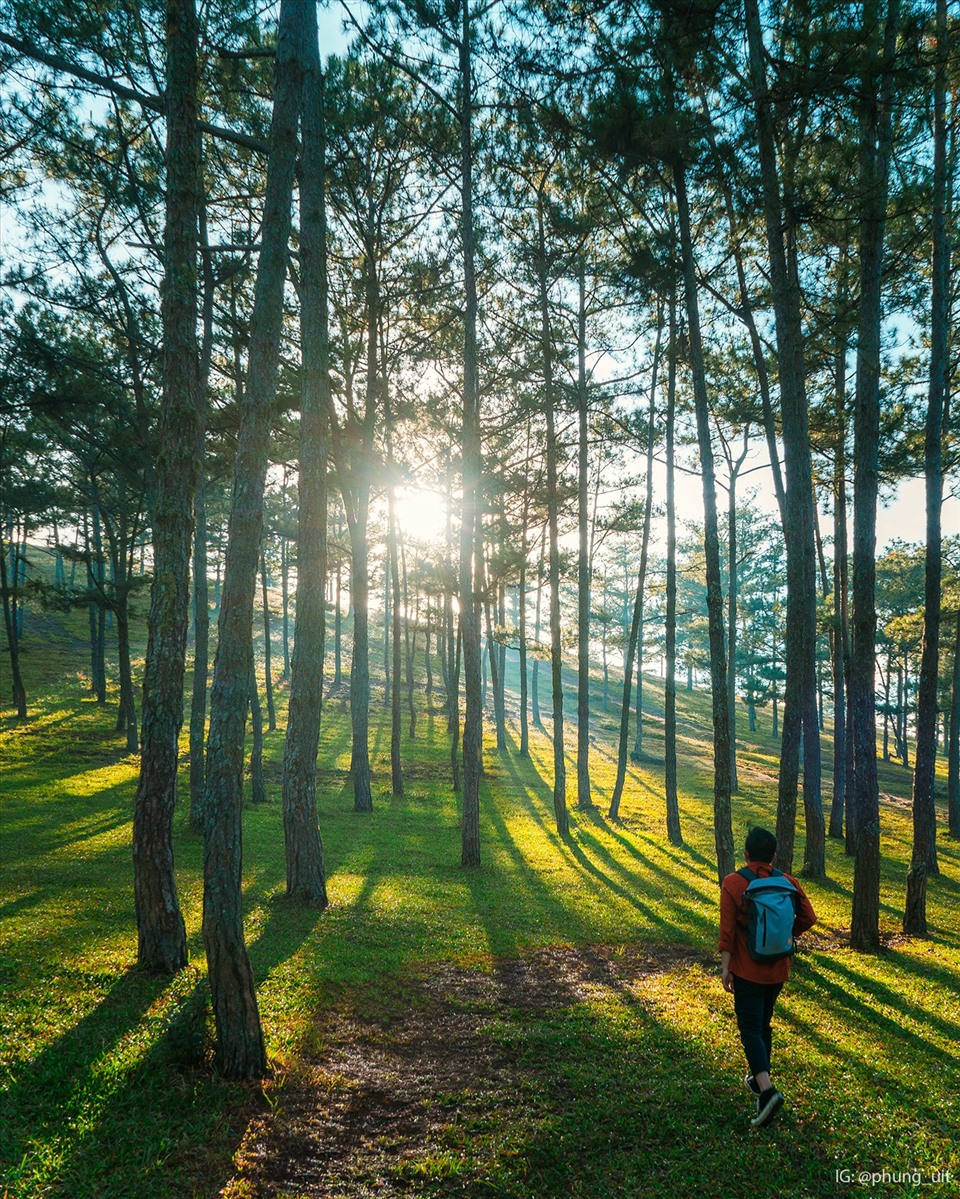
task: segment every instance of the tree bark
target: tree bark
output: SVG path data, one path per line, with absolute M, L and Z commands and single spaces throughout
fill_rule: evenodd
M 168 0 L 166 8 L 167 70 L 167 182 L 164 241 L 165 267 L 161 315 L 163 331 L 163 381 L 158 452 L 155 464 L 154 567 L 144 685 L 141 766 L 134 806 L 133 851 L 135 905 L 138 931 L 137 962 L 142 969 L 172 973 L 187 964 L 187 947 L 174 870 L 172 827 L 176 798 L 178 738 L 183 716 L 183 692 L 190 589 L 189 570 L 193 520 L 192 505 L 200 468 L 197 446 L 201 436 L 202 413 L 197 336 L 197 254 L 201 175 L 198 118 L 197 20 L 194 0 Z
M 202 831 L 205 784 L 204 756 L 206 723 L 206 696 L 209 668 L 209 591 L 206 574 L 207 565 L 205 484 L 201 473 L 194 499 L 193 597 L 194 615 L 194 657 L 190 723 L 190 826 L 196 832 Z
M 199 209 L 200 248 L 203 277 L 202 318 L 203 335 L 200 348 L 199 389 L 200 417 L 196 451 L 199 467 L 194 499 L 193 568 L 193 600 L 194 652 L 189 734 L 190 758 L 190 827 L 196 832 L 202 832 L 205 789 L 205 745 L 209 659 L 209 628 L 208 535 L 206 505 L 206 471 L 205 467 L 207 394 L 213 347 L 214 305 L 215 282 L 208 235 L 205 206 L 201 203 Z
M 388 675 L 388 686 L 391 702 L 391 782 L 393 795 L 401 797 L 404 793 L 401 756 L 402 721 L 401 624 L 402 588 L 397 539 L 397 524 L 394 486 L 392 480 L 388 485 L 388 525 L 387 544 L 388 572 L 391 583 L 389 601 L 384 611 L 385 624 L 392 626 L 392 678 Z
M 391 615 L 393 607 L 391 596 L 392 579 L 394 571 L 394 564 L 391 558 L 388 546 L 385 558 L 383 584 L 383 647 L 384 681 L 383 704 L 385 708 L 391 708 L 391 680 L 392 672 L 391 649 L 391 630 L 392 624 Z
M 334 688 L 340 688 L 342 681 L 342 565 L 339 559 L 339 546 L 336 573 L 334 615 L 334 673 L 333 684 Z
M 557 832 L 564 837 L 569 833 L 569 818 L 566 799 L 566 768 L 564 742 L 564 725 L 560 607 L 558 456 L 558 445 L 556 428 L 552 346 L 549 313 L 542 186 L 537 195 L 538 247 L 538 277 L 541 324 L 541 352 L 546 422 L 547 503 L 549 534 L 549 594 L 553 728 L 553 756 L 554 770 L 553 799 Z
M 491 585 L 482 585 L 485 595 L 483 606 L 486 624 L 486 635 L 491 683 L 494 703 L 494 719 L 496 734 L 496 746 L 498 751 L 506 750 L 505 697 L 499 649 L 500 648 L 495 638 L 492 618 L 493 598 L 490 594 Z M 478 559 L 482 572 L 483 566 L 478 549 Z
M 787 506 L 791 517 L 783 523 L 787 555 L 787 592 L 786 671 L 777 818 L 777 864 L 789 872 L 793 865 L 801 738 L 803 742 L 806 842 L 803 874 L 819 878 L 825 873 L 824 823 L 820 790 L 820 743 L 816 715 L 816 576 L 815 519 L 806 389 L 800 289 L 795 230 L 791 219 L 785 218 L 785 205 L 781 197 L 771 102 L 765 72 L 763 42 L 757 0 L 745 0 L 751 81 L 757 124 L 764 217 L 768 244 L 778 352 Z
M 683 271 L 704 505 L 704 548 L 706 564 L 711 683 L 714 735 L 714 828 L 719 880 L 736 868 L 732 829 L 730 776 L 729 717 L 727 699 L 723 609 L 714 459 L 709 423 L 710 419 L 697 296 L 697 283 L 684 164 L 679 159 L 673 162 Z
M 462 507 L 460 549 L 460 628 L 465 689 L 465 713 L 463 731 L 463 791 L 461 865 L 469 869 L 480 865 L 479 807 L 479 787 L 482 770 L 482 658 L 479 601 L 475 585 L 477 566 L 474 561 L 478 533 L 482 463 L 477 337 L 478 303 L 475 265 L 475 236 L 473 198 L 473 158 L 472 127 L 474 106 L 471 43 L 471 0 L 462 0 L 459 52 L 461 96 L 460 124 L 461 180 L 461 232 L 464 273 L 464 362 L 462 420 Z
M 671 844 L 678 846 L 683 844 L 678 801 L 677 768 L 676 674 L 676 619 L 677 597 L 675 459 L 677 328 L 676 295 L 673 291 L 670 296 L 666 430 L 666 514 L 667 528 L 665 598 L 665 659 L 664 733 L 665 739 L 664 773 L 667 834 Z
M 255 805 L 266 804 L 267 798 L 263 765 L 263 713 L 260 701 L 255 659 L 251 651 L 249 678 L 249 711 L 251 719 L 251 752 L 249 764 L 249 773 L 251 785 L 251 803 Z
M 12 699 L 19 720 L 27 720 L 27 704 L 26 693 L 19 661 L 19 640 L 17 622 L 17 608 L 15 587 L 11 587 L 7 572 L 6 553 L 3 543 L 2 528 L 0 528 L 0 586 L 11 669 Z
M 276 716 L 272 672 L 272 629 L 265 550 L 261 547 L 260 566 L 262 615 L 263 619 L 265 671 L 265 692 L 269 730 L 276 731 Z
M 736 674 L 738 587 L 737 540 L 736 517 L 737 512 L 736 495 L 737 478 L 748 453 L 749 439 L 749 424 L 743 429 L 743 448 L 740 456 L 735 462 L 728 451 L 729 480 L 727 521 L 728 527 L 728 586 L 727 609 L 727 675 L 728 705 L 730 724 L 730 767 L 731 793 L 735 795 L 739 791 L 737 766 L 736 743 Z
M 586 311 L 585 270 L 581 262 L 578 274 L 578 365 L 577 388 L 578 436 L 578 520 L 579 542 L 578 569 L 578 678 L 577 701 L 577 804 L 583 808 L 592 807 L 589 761 L 590 727 L 590 632 L 591 578 L 589 549 L 588 460 L 588 400 L 585 363 Z
M 904 933 L 926 936 L 926 888 L 928 874 L 937 874 L 935 795 L 936 737 L 942 571 L 941 514 L 943 491 L 942 425 L 949 378 L 947 347 L 949 262 L 946 229 L 947 157 L 946 98 L 948 55 L 948 30 L 946 0 L 937 0 L 936 19 L 937 58 L 934 93 L 934 167 L 930 380 L 925 435 L 926 534 L 924 624 L 917 706 L 916 758 L 913 785 L 913 845 L 911 865 L 907 876 Z
M 281 619 L 283 670 L 282 679 L 289 679 L 291 667 L 290 642 L 290 601 L 289 578 L 289 538 L 282 532 L 280 541 L 281 602 L 282 606 Z
M 415 738 L 417 713 L 414 695 L 414 678 L 417 641 L 420 619 L 420 602 L 419 587 L 412 621 L 409 591 L 409 577 L 406 560 L 405 543 L 401 538 L 400 552 L 403 577 L 403 604 L 406 615 L 404 623 L 405 681 L 409 719 L 409 738 Z M 427 664 L 427 695 L 429 703 L 430 678 L 429 660 Z M 414 576 L 418 575 L 416 558 L 415 560 Z M 429 659 L 429 639 L 427 645 L 427 658 Z M 428 608 L 427 626 L 429 630 L 429 606 Z
M 881 332 L 881 299 L 886 209 L 892 136 L 890 68 L 894 52 L 899 9 L 898 0 L 889 0 L 884 33 L 880 0 L 865 0 L 863 15 L 864 43 L 870 54 L 862 82 L 859 215 L 860 303 L 858 335 L 855 430 L 853 601 L 850 694 L 857 818 L 851 941 L 852 948 L 873 953 L 879 950 L 880 854 L 879 800 L 877 774 L 875 705 L 876 572 L 876 521 L 879 475 Z M 880 83 L 879 72 L 886 70 L 886 78 Z
M 956 628 L 954 641 L 951 698 L 947 743 L 948 773 L 948 831 L 952 837 L 960 837 L 960 609 L 956 615 Z
M 519 679 L 520 697 L 520 737 L 519 752 L 522 757 L 529 757 L 529 715 L 527 633 L 527 562 L 529 551 L 528 536 L 530 490 L 525 473 L 521 527 L 521 549 L 519 569 L 518 598 Z M 527 443 L 526 462 L 529 470 L 531 443 L 531 429 L 529 419 L 527 425 Z
M 610 819 L 617 819 L 625 780 L 628 747 L 633 669 L 641 630 L 653 499 L 653 465 L 655 430 L 655 401 L 662 331 L 662 313 L 654 346 L 647 428 L 646 482 L 644 516 L 641 545 L 641 556 L 631 622 L 625 653 L 623 692 L 618 750 L 617 772 L 608 815 Z
M 359 517 L 348 520 L 351 546 L 351 596 L 354 612 L 353 640 L 350 677 L 350 700 L 352 741 L 351 770 L 354 792 L 354 812 L 368 812 L 373 810 L 369 748 L 370 677 L 369 672 L 369 569 L 367 535 L 368 488 L 365 483 L 362 487 L 364 494 L 358 502 Z
M 834 743 L 833 796 L 830 815 L 829 836 L 843 839 L 845 815 L 848 824 L 852 813 L 846 811 L 847 753 L 847 704 L 846 681 L 849 668 L 848 583 L 847 555 L 846 442 L 846 368 L 847 338 L 840 336 L 834 366 L 835 390 L 835 417 L 837 424 L 834 476 L 834 552 L 833 575 L 834 601 L 832 651 L 834 698 Z
M 531 684 L 531 714 L 534 725 L 539 728 L 543 727 L 539 698 L 539 673 L 540 659 L 539 652 L 541 629 L 542 599 L 546 536 L 546 525 L 542 532 L 540 553 L 537 570 L 537 589 L 534 619 L 534 640 L 537 651 L 534 659 Z
M 241 822 L 244 691 L 247 685 L 254 598 L 263 514 L 263 495 L 279 353 L 297 139 L 297 125 L 303 89 L 309 6 L 306 0 L 281 0 L 263 230 L 250 327 L 248 382 L 242 407 L 224 573 L 218 644 L 211 696 L 205 836 L 203 929 L 217 1038 L 215 1066 L 226 1078 L 258 1078 L 266 1072 L 266 1056 L 252 972 L 244 941 L 242 917 L 242 839 Z
M 635 672 L 636 694 L 635 706 L 636 730 L 632 753 L 634 760 L 638 761 L 642 758 L 643 746 L 643 660 L 644 629 L 643 610 L 641 606 L 640 618 L 636 633 L 635 662 Z
M 89 520 L 85 520 L 86 560 L 89 591 L 98 598 L 90 604 L 89 619 L 91 650 L 91 690 L 98 704 L 106 704 L 105 632 L 106 613 L 104 584 L 104 568 L 98 504 L 94 502 L 91 509 Z
M 327 487 L 330 387 L 325 192 L 325 122 L 323 84 L 314 8 L 307 13 L 300 183 L 301 321 L 302 390 L 299 451 L 297 563 L 297 593 L 287 726 L 284 748 L 282 792 L 287 896 L 298 903 L 324 909 L 327 905 L 323 849 L 316 808 L 317 760 L 323 701 L 325 626 L 324 588 L 327 574 Z

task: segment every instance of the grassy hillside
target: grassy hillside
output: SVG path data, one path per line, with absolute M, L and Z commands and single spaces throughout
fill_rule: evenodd
M 450 788 L 445 720 L 421 710 L 416 740 L 405 742 L 407 797 L 389 795 L 389 729 L 380 703 L 373 708 L 374 813 L 355 815 L 349 785 L 349 721 L 342 696 L 329 699 L 324 716 L 319 804 L 332 907 L 320 916 L 285 902 L 279 786 L 282 730 L 267 736 L 269 804 L 245 809 L 245 924 L 274 1074 L 263 1088 L 224 1084 L 208 1072 L 209 1029 L 201 936 L 201 842 L 187 829 L 185 797 L 176 819 L 177 869 L 193 960 L 174 981 L 136 973 L 130 835 L 137 764 L 113 731 L 114 713 L 86 699 L 81 620 L 48 614 L 29 621 L 23 653 L 32 718 L 18 727 L 5 711 L 0 732 L 3 800 L 2 999 L 3 1140 L 0 1167 L 10 1197 L 89 1199 L 419 1194 L 517 1197 L 691 1195 L 960 1195 L 960 926 L 960 844 L 941 839 L 942 875 L 931 883 L 929 941 L 898 936 L 910 842 L 909 771 L 884 765 L 882 920 L 887 948 L 876 958 L 852 953 L 846 941 L 853 869 L 838 843 L 828 845 L 829 882 L 808 887 L 820 919 L 777 1010 L 774 1074 L 788 1101 L 780 1122 L 754 1133 L 732 1005 L 720 986 L 716 949 L 717 891 L 713 855 L 709 697 L 681 691 L 681 813 L 686 849 L 670 848 L 663 835 L 662 690 L 648 679 L 647 761 L 630 771 L 619 823 L 604 819 L 614 774 L 614 713 L 597 713 L 593 763 L 596 812 L 576 813 L 570 840 L 558 839 L 552 825 L 550 742 L 535 732 L 529 761 L 519 758 L 515 725 L 505 754 L 487 746 L 482 801 L 483 866 L 472 873 L 460 869 L 457 800 Z M 733 804 L 737 846 L 750 823 L 775 819 L 776 743 L 742 729 L 741 792 Z

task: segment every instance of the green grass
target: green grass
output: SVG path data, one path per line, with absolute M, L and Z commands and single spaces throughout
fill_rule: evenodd
M 671 947 L 667 966 L 585 997 L 572 994 L 551 1008 L 490 1011 L 483 1034 L 515 1063 L 518 1092 L 512 1097 L 456 1096 L 440 1143 L 396 1162 L 394 1180 L 414 1193 L 548 1197 L 742 1194 L 788 1196 L 960 1194 L 960 1070 L 956 1046 L 960 1037 L 960 845 L 941 839 L 941 876 L 930 885 L 928 941 L 897 937 L 910 847 L 909 812 L 883 805 L 882 925 L 889 947 L 875 958 L 854 954 L 841 937 L 849 923 L 852 869 L 839 844 L 828 845 L 829 882 L 808 887 L 821 922 L 778 1007 L 778 1077 L 790 1100 L 782 1121 L 765 1135 L 750 1131 L 741 1053 L 730 1004 L 713 965 L 717 903 L 713 848 L 708 696 L 681 691 L 681 813 L 687 849 L 670 848 L 663 835 L 662 738 L 656 733 L 663 692 L 648 680 L 647 761 L 631 769 L 619 824 L 604 820 L 614 773 L 612 714 L 597 713 L 593 782 L 599 811 L 576 815 L 570 840 L 558 839 L 552 821 L 550 743 L 537 732 L 529 762 L 519 758 L 515 738 L 502 756 L 487 746 L 482 803 L 482 868 L 461 870 L 457 802 L 449 787 L 445 720 L 421 712 L 416 742 L 406 744 L 407 797 L 389 795 L 389 730 L 374 725 L 375 812 L 362 816 L 351 811 L 348 714 L 338 698 L 326 705 L 321 752 L 320 814 L 332 906 L 320 916 L 285 901 L 278 775 L 283 731 L 266 735 L 272 803 L 244 812 L 246 929 L 275 1078 L 263 1088 L 223 1083 L 211 1074 L 201 921 L 201 847 L 180 804 L 176 829 L 177 868 L 192 965 L 172 981 L 136 973 L 130 842 L 136 767 L 113 730 L 113 713 L 85 699 L 81 632 L 49 615 L 24 643 L 32 718 L 20 727 L 7 715 L 0 730 L 3 800 L 2 990 L 3 1179 L 16 1199 L 174 1199 L 217 1196 L 233 1173 L 232 1159 L 252 1114 L 282 1107 L 283 1081 L 323 1046 L 325 1014 L 352 1008 L 389 1014 L 422 1002 L 419 980 L 433 961 L 480 972 L 548 946 Z M 749 822 L 774 820 L 777 743 L 742 729 L 741 786 L 733 819 L 738 845 Z M 837 1183 L 836 1170 L 954 1172 L 955 1181 L 932 1186 Z M 908 796 L 910 772 L 886 764 L 882 790 Z

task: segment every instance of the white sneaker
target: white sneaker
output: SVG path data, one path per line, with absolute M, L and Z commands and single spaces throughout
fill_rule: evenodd
M 774 1088 L 771 1088 L 758 1097 L 756 1114 L 751 1119 L 751 1126 L 756 1127 L 762 1127 L 771 1122 L 784 1103 L 782 1094 Z

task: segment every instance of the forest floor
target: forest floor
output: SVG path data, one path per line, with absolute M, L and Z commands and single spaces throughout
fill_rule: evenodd
M 941 838 L 941 873 L 929 886 L 930 939 L 904 939 L 899 930 L 910 847 L 909 770 L 882 762 L 882 951 L 873 957 L 854 953 L 847 943 L 853 868 L 840 843 L 828 844 L 828 878 L 805 884 L 819 915 L 776 1012 L 775 1059 L 787 1106 L 773 1128 L 754 1132 L 732 1006 L 717 971 L 709 696 L 680 692 L 682 850 L 669 846 L 663 833 L 662 689 L 647 679 L 644 759 L 630 767 L 620 821 L 608 821 L 616 713 L 596 713 L 592 754 L 595 809 L 574 812 L 570 837 L 557 837 L 552 818 L 550 741 L 535 730 L 528 760 L 519 756 L 513 722 L 505 752 L 486 746 L 480 870 L 460 869 L 457 801 L 450 788 L 446 721 L 420 690 L 417 735 L 404 737 L 405 796 L 390 795 L 388 718 L 376 678 L 372 745 L 375 811 L 354 814 L 349 782 L 349 724 L 344 695 L 331 695 L 324 714 L 319 801 L 331 905 L 322 915 L 285 901 L 279 781 L 285 697 L 281 688 L 279 728 L 266 738 L 268 803 L 244 810 L 246 928 L 273 1073 L 263 1085 L 225 1084 L 210 1071 L 210 1022 L 201 935 L 202 847 L 179 805 L 175 829 L 178 877 L 192 964 L 171 981 L 136 972 L 130 839 L 137 766 L 114 731 L 115 709 L 88 700 L 80 626 L 50 613 L 28 627 L 23 651 L 32 711 L 25 725 L 0 717 L 3 858 L 0 909 L 0 1074 L 5 1090 L 0 1128 L 0 1194 L 12 1199 L 308 1199 L 412 1195 L 557 1199 L 639 1199 L 658 1196 L 960 1196 L 960 844 Z M 733 804 L 736 842 L 751 822 L 773 823 L 777 741 L 741 728 L 741 789 Z

